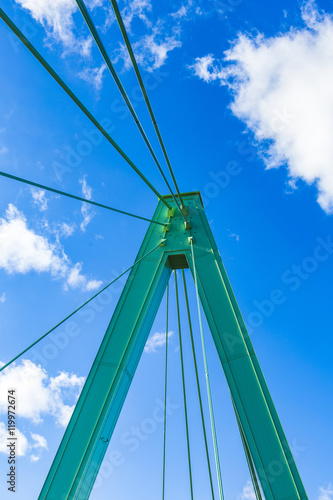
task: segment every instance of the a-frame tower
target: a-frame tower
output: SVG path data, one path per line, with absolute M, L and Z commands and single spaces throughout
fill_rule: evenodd
M 137 259 L 141 258 L 160 243 L 156 249 L 132 269 L 74 411 L 38 500 L 84 500 L 88 499 L 149 334 L 156 314 L 166 288 L 172 269 L 190 268 L 193 275 L 192 244 L 194 253 L 200 298 L 227 381 L 236 411 L 266 500 L 307 500 L 307 496 L 276 411 L 231 287 L 204 211 L 200 192 L 182 194 L 188 215 L 189 224 L 185 225 L 177 209 L 169 210 L 159 201 L 153 220 L 170 224 L 166 233 L 162 226 L 151 223 L 141 246 Z M 171 197 L 167 197 L 169 203 L 174 206 Z

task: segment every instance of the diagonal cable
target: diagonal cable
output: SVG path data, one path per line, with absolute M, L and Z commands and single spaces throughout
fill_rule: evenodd
M 182 274 L 184 289 L 188 320 L 191 341 L 193 358 L 194 363 L 198 395 L 200 408 L 201 418 L 204 438 L 206 455 L 210 482 L 211 491 L 213 500 L 215 499 L 213 481 L 209 454 L 206 427 L 204 416 L 202 400 L 200 385 L 199 380 L 198 369 L 195 349 L 192 324 L 188 297 L 186 281 L 184 269 L 182 269 Z
M 68 197 L 92 205 L 122 214 L 139 219 L 154 223 L 159 225 L 166 226 L 166 224 L 156 221 L 134 214 L 118 209 L 81 197 L 71 194 L 65 192 L 54 188 L 48 187 L 44 185 L 30 181 L 20 177 L 0 171 L 0 176 L 2 176 L 14 180 L 45 190 Z
M 188 463 L 190 483 L 191 495 L 191 500 L 193 500 L 193 486 L 192 473 L 191 460 L 190 447 L 189 434 L 188 417 L 187 410 L 186 393 L 185 378 L 184 369 L 183 350 L 182 345 L 181 324 L 180 320 L 179 299 L 177 277 L 177 270 L 174 271 L 175 279 L 176 299 L 177 307 L 178 329 L 179 336 L 180 352 L 181 363 L 182 381 L 183 392 L 184 406 L 185 417 L 186 433 L 187 445 Z
M 55 71 L 37 50 L 28 40 L 24 35 L 8 16 L 4 12 L 0 7 L 0 17 L 42 65 L 61 87 L 98 129 L 103 135 L 141 178 L 165 205 L 170 209 L 171 207 L 161 194 L 158 192 L 150 182 L 108 133 L 105 129 L 84 105 Z
M 0 367 L 0 372 L 7 368 L 10 365 L 29 350 L 47 336 L 66 321 L 83 308 L 103 292 L 139 263 L 143 260 L 161 245 L 161 242 L 153 248 L 143 256 L 136 261 L 135 261 L 133 265 L 128 268 L 116 278 L 104 287 L 71 313 L 35 341 L 4 365 Z
M 153 124 L 160 143 L 161 148 L 168 166 L 169 171 L 173 180 L 182 208 L 184 205 L 177 182 L 166 150 L 154 113 L 147 94 L 143 80 L 141 76 L 139 68 L 133 51 L 131 45 L 124 23 L 117 4 L 116 0 L 111 0 L 112 5 L 124 40 L 126 46 L 142 92 Z
M 105 47 L 99 35 L 92 19 L 87 9 L 83 0 L 75 0 L 88 27 L 103 58 L 130 112 L 138 128 L 143 139 L 147 146 L 149 151 L 153 158 L 173 198 L 186 223 L 186 218 L 175 196 L 169 183 L 157 158 L 136 113 L 130 100 L 124 88 L 112 63 Z
M 195 285 L 197 302 L 200 330 L 202 347 L 204 362 L 206 381 L 207 393 L 208 397 L 211 426 L 213 438 L 214 450 L 219 490 L 220 500 L 224 499 L 223 490 L 222 479 L 219 454 L 218 449 L 216 431 L 215 423 L 212 400 L 208 368 L 206 352 L 205 344 L 204 339 L 202 322 L 200 304 L 198 287 L 197 276 L 194 254 L 193 243 L 192 237 L 190 241 L 191 245 L 192 260 L 193 266 L 193 270 Z

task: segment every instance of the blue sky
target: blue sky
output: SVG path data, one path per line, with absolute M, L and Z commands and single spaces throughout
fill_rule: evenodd
M 200 190 L 220 252 L 310 499 L 329 500 L 333 498 L 332 372 L 332 322 L 333 230 L 333 154 L 331 132 L 333 125 L 333 5 L 332 1 L 302 2 L 279 0 L 271 4 L 244 0 L 169 2 L 127 0 L 119 3 L 181 191 Z M 133 263 L 148 224 L 107 212 L 0 178 L 0 322 L 1 362 L 5 362 L 81 304 L 101 287 Z M 148 217 L 154 213 L 156 198 L 2 22 L 0 30 L 0 170 Z M 1 376 L 0 433 L 3 439 L 6 405 L 3 396 L 9 385 L 17 387 L 20 438 L 17 500 L 36 499 L 60 441 L 71 411 L 93 360 L 123 286 L 124 279 L 80 313 L 54 336 L 44 341 Z M 156 187 L 163 193 L 167 191 L 74 4 L 71 0 L 57 0 L 50 5 L 41 0 L 5 0 L 1 6 L 46 58 Z M 161 494 L 162 424 L 155 419 L 163 396 L 163 345 L 145 351 L 126 401 L 91 498 L 153 498 Z M 249 476 L 223 373 L 206 327 L 206 337 L 226 499 L 251 499 Z M 170 351 L 170 399 L 167 453 L 167 498 L 189 498 L 174 296 L 172 300 Z M 122 39 L 107 0 L 89 0 L 88 7 L 155 150 L 162 157 L 150 120 L 122 45 Z M 209 495 L 200 425 L 188 339 L 186 335 L 185 354 L 191 422 L 195 496 Z M 4 483 L 8 459 L 0 444 L 0 482 L 2 499 L 10 498 Z M 165 301 L 152 329 L 152 336 L 165 331 Z M 190 295 L 196 320 L 194 290 L 191 284 Z M 202 381 L 204 385 L 202 356 L 198 356 Z M 195 320 L 195 334 L 199 351 L 199 329 Z M 141 438 L 132 436 L 139 425 Z M 278 292 L 280 303 L 272 303 Z

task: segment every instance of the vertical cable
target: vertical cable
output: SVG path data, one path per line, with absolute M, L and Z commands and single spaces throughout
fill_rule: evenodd
M 162 176 L 173 198 L 186 223 L 186 217 L 179 204 L 156 156 L 145 132 L 138 118 L 131 102 L 127 95 L 125 90 L 114 68 L 103 43 L 99 35 L 92 19 L 83 0 L 76 0 L 79 9 L 90 31 L 101 54 L 127 106 L 138 128 L 140 133 Z
M 196 268 L 195 263 L 193 245 L 193 241 L 191 238 L 191 249 L 196 293 L 198 312 L 200 328 L 202 348 L 204 361 L 207 391 L 211 424 L 212 434 L 213 438 L 216 467 L 218 481 L 219 491 L 220 500 L 224 500 L 220 462 L 217 442 L 215 422 L 213 408 L 210 385 L 206 353 L 203 331 L 199 296 L 197 278 Z
M 165 362 L 165 383 L 164 406 L 164 427 L 163 450 L 163 477 L 162 496 L 162 500 L 164 500 L 165 496 L 165 467 L 166 459 L 165 461 L 166 455 L 166 420 L 167 414 L 166 410 L 167 406 L 167 375 L 168 353 L 168 331 L 169 309 L 169 282 L 167 286 L 166 303 L 166 339 Z
M 211 489 L 212 499 L 215 500 L 214 490 L 210 460 L 209 454 L 207 437 L 206 428 L 204 417 L 202 399 L 198 371 L 195 349 L 192 324 L 190 313 L 186 281 L 185 277 L 185 273 L 182 268 L 182 273 L 186 304 L 191 342 L 192 348 L 193 359 L 194 363 L 197 387 L 200 409 L 202 425 L 204 438 L 206 455 Z
M 180 192 L 165 146 L 150 102 L 140 72 L 128 35 L 121 15 L 116 0 L 111 0 L 112 5 L 124 40 L 126 46 L 138 81 L 143 95 L 153 124 L 163 152 L 166 162 L 177 192 L 182 207 L 184 207 L 183 199 L 182 198 Z
M 188 462 L 190 483 L 191 495 L 191 500 L 193 500 L 193 488 L 192 473 L 190 451 L 188 419 L 187 413 L 186 394 L 185 381 L 184 370 L 183 351 L 182 346 L 181 325 L 180 321 L 179 300 L 178 290 L 177 275 L 177 270 L 174 271 L 175 277 L 176 299 L 177 307 L 178 329 L 179 334 L 180 352 L 181 363 L 182 379 L 183 392 L 184 404 L 185 417 L 186 431 L 187 444 Z

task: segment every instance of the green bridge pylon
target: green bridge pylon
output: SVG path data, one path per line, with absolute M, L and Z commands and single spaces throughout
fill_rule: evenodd
M 170 224 L 166 233 L 163 227 L 151 222 L 136 259 L 141 258 L 160 243 L 157 249 L 132 269 L 91 369 L 39 497 L 39 500 L 87 500 L 90 494 L 135 372 L 169 279 L 173 269 L 189 268 L 194 273 L 191 251 L 193 247 L 200 300 L 220 359 L 239 420 L 249 450 L 266 500 L 307 500 L 307 496 L 244 323 L 204 211 L 200 192 L 182 194 L 189 224 L 185 224 L 171 197 L 166 197 L 174 210 L 168 209 L 160 200 L 152 220 Z

